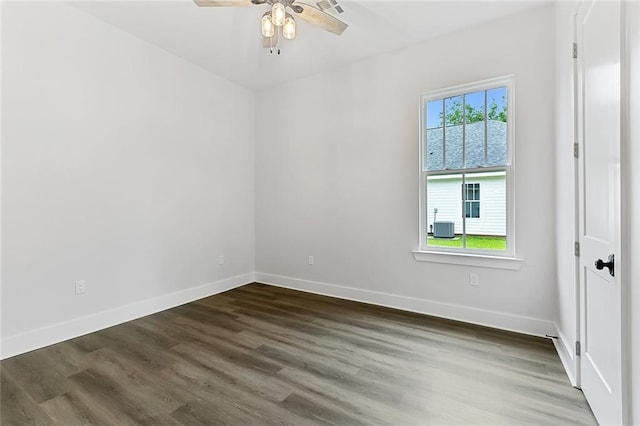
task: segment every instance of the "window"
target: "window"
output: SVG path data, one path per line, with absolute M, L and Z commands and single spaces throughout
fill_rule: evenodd
M 480 183 L 466 183 L 465 186 L 465 218 L 480 218 Z
M 420 218 L 421 222 L 420 250 L 492 255 L 513 257 L 513 185 L 512 181 L 513 169 L 512 159 L 513 145 L 513 80 L 509 78 L 500 78 L 433 92 L 421 97 Z

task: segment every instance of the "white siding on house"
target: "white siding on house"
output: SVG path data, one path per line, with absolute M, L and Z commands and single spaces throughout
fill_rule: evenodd
M 504 173 L 500 172 L 493 173 L 467 174 L 466 184 L 480 183 L 480 218 L 466 218 L 466 234 L 506 236 L 506 183 Z M 463 230 L 462 213 L 462 174 L 443 176 L 432 176 L 428 178 L 427 191 L 427 229 L 430 230 L 434 220 L 434 208 L 437 208 L 436 221 L 450 221 L 455 223 L 455 234 L 461 234 Z

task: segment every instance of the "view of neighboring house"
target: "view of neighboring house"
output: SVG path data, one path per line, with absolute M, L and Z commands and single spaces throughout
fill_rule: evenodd
M 455 226 L 455 234 L 463 233 L 463 193 L 466 219 L 466 234 L 478 235 L 506 236 L 506 177 L 504 171 L 467 173 L 463 191 L 462 174 L 453 174 L 429 176 L 427 186 L 427 228 L 431 234 L 434 221 L 454 222 Z M 427 130 L 427 167 L 432 170 L 461 168 L 464 159 L 465 166 L 476 167 L 505 164 L 506 154 L 506 139 L 507 123 L 490 119 L 486 124 L 486 148 L 485 144 L 485 121 L 466 124 L 463 136 L 463 125 L 446 126 Z M 443 148 L 443 140 L 446 136 L 446 152 Z M 465 149 L 463 154 L 463 137 Z

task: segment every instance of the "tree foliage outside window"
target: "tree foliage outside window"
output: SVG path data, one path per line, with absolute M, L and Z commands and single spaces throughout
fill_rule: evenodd
M 461 125 L 466 118 L 466 123 L 472 123 L 482 121 L 485 119 L 483 110 L 477 108 L 470 104 L 465 104 L 464 107 L 465 113 L 463 116 L 463 102 L 457 99 L 449 104 L 445 112 L 445 126 Z M 488 120 L 507 122 L 507 105 L 502 97 L 502 107 L 499 107 L 494 98 L 488 106 L 487 116 Z M 439 115 L 442 122 L 442 111 Z

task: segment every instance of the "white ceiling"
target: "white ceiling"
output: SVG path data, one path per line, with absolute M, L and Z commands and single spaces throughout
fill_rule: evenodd
M 540 1 L 385 1 L 363 0 L 339 0 L 345 11 L 339 18 L 349 24 L 349 28 L 340 36 L 323 31 L 299 19 L 296 40 L 282 40 L 282 55 L 271 54 L 263 48 L 260 30 L 260 16 L 268 9 L 267 5 L 230 8 L 211 8 L 197 7 L 192 0 L 158 1 L 91 1 L 73 2 L 74 6 L 90 14 L 225 78 L 251 89 L 258 90 L 292 79 L 338 67 L 374 55 L 399 49 L 418 42 L 542 5 Z M 304 0 L 312 5 L 315 1 Z

